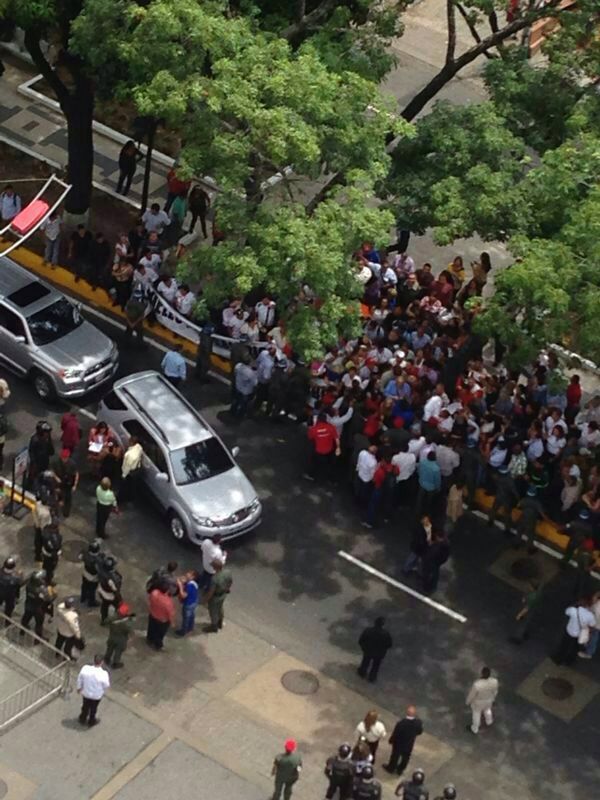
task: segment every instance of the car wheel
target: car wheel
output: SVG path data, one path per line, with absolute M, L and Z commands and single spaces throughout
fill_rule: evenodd
M 39 398 L 43 400 L 53 400 L 56 396 L 56 390 L 52 379 L 44 373 L 39 371 L 35 371 L 32 377 L 34 388 Z
M 180 516 L 176 512 L 171 512 L 169 516 L 169 523 L 171 532 L 174 538 L 180 541 L 188 538 L 186 526 Z

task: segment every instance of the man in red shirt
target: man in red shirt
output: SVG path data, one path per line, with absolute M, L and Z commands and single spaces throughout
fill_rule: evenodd
M 152 590 L 148 595 L 148 607 L 149 613 L 147 633 L 146 639 L 149 645 L 158 651 L 163 649 L 163 640 L 169 628 L 175 621 L 175 609 L 172 597 L 169 592 L 169 586 L 165 583 L 161 583 L 158 587 Z
M 373 478 L 373 487 L 367 508 L 366 517 L 362 524 L 368 528 L 373 528 L 376 522 L 378 512 L 381 506 L 385 504 L 385 501 L 390 499 L 392 493 L 395 485 L 395 478 L 400 472 L 399 468 L 391 463 L 392 452 L 387 448 L 379 454 L 379 462 Z
M 335 426 L 327 421 L 327 415 L 322 411 L 318 416 L 317 422 L 308 429 L 308 438 L 312 445 L 312 449 L 308 471 L 304 474 L 306 478 L 313 481 L 317 478 L 327 474 L 331 469 L 334 454 L 340 456 L 339 435 Z
M 71 456 L 76 449 L 81 438 L 81 429 L 77 415 L 72 411 L 68 411 L 63 416 L 61 420 L 61 441 L 63 449 L 68 450 Z

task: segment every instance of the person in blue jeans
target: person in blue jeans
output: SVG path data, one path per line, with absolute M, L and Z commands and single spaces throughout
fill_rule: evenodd
M 193 630 L 195 622 L 195 613 L 198 605 L 199 597 L 199 573 L 195 570 L 191 570 L 186 573 L 184 577 L 178 581 L 179 593 L 182 606 L 182 620 L 180 629 L 176 631 L 176 636 L 184 636 Z

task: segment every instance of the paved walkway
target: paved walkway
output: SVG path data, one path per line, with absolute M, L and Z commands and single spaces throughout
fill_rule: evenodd
M 5 62 L 6 69 L 0 81 L 0 139 L 57 169 L 63 169 L 67 162 L 67 128 L 65 119 L 55 102 L 43 97 L 36 89 L 35 84 L 29 88 L 23 86 L 36 74 L 14 58 L 8 57 Z M 94 137 L 94 187 L 119 197 L 134 206 L 140 206 L 143 177 L 143 161 L 139 166 L 127 198 L 115 194 L 118 178 L 118 157 L 123 144 L 129 137 L 118 134 L 110 135 L 100 126 L 96 126 Z M 167 158 L 159 154 L 153 159 L 150 183 L 150 198 L 165 199 L 166 176 L 169 168 Z

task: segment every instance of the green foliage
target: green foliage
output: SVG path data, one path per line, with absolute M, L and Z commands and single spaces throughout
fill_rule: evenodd
M 476 231 L 485 239 L 502 239 L 517 226 L 526 210 L 515 186 L 523 171 L 525 152 L 524 144 L 508 130 L 504 120 L 490 102 L 458 108 L 444 101 L 436 104 L 433 111 L 418 122 L 416 138 L 404 139 L 394 151 L 392 168 L 386 189 L 393 198 L 392 205 L 398 217 L 406 220 L 411 230 L 420 233 L 431 227 L 437 244 L 448 244 L 458 238 L 471 236 Z
M 206 302 L 211 306 L 231 295 L 242 295 L 261 285 L 278 296 L 280 309 L 288 308 L 287 321 L 292 342 L 307 358 L 356 325 L 355 306 L 360 290 L 351 273 L 351 255 L 365 237 L 384 243 L 394 219 L 390 213 L 374 205 L 373 182 L 383 179 L 390 167 L 384 140 L 391 126 L 399 134 L 411 131 L 407 123 L 393 119 L 394 103 L 382 96 L 372 82 L 351 71 L 331 71 L 311 41 L 294 50 L 286 40 L 256 30 L 251 19 L 223 16 L 221 4 L 186 0 L 155 0 L 143 8 L 124 0 L 113 9 L 111 51 L 93 45 L 99 15 L 104 14 L 106 0 L 89 0 L 75 28 L 73 46 L 86 55 L 94 71 L 101 72 L 108 60 L 116 60 L 122 79 L 116 93 L 133 98 L 140 113 L 165 118 L 167 125 L 178 129 L 185 143 L 181 156 L 181 175 L 212 175 L 220 189 L 215 202 L 218 228 L 225 234 L 225 242 L 216 248 L 199 248 L 182 268 L 187 278 L 202 281 Z M 295 190 L 297 183 L 321 179 L 324 172 L 342 171 L 348 180 L 343 192 L 321 204 L 310 217 Z M 274 191 L 265 189 L 263 182 L 292 164 L 295 175 Z M 297 299 L 305 284 L 318 297 L 318 303 L 306 303 Z

